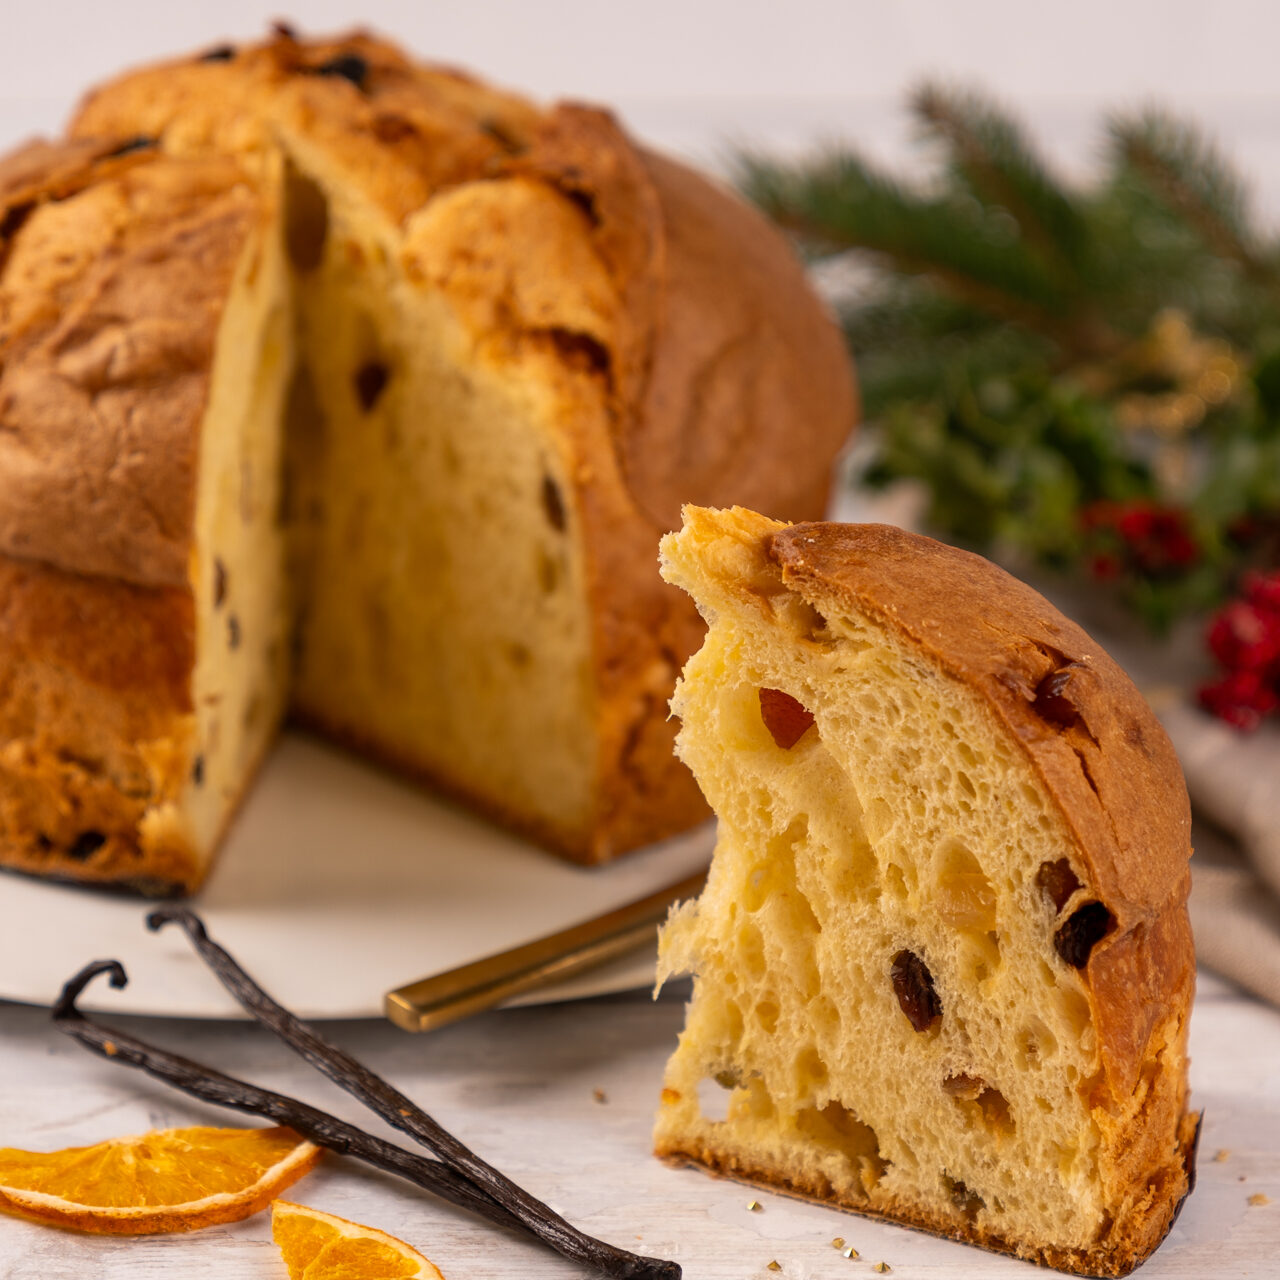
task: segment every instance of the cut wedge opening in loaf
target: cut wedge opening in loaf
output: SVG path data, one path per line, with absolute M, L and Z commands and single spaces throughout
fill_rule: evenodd
M 1185 906 L 1186 828 L 1167 820 L 1156 830 L 1126 829 L 1142 815 L 1112 812 L 1123 865 L 1098 868 L 1111 851 L 1087 846 L 1054 770 L 1076 768 L 1077 791 L 1099 808 L 1081 763 L 1036 706 L 1036 682 L 1020 671 L 1039 629 L 1059 627 L 1047 603 L 1032 607 L 992 566 L 895 530 L 780 525 L 748 512 L 687 509 L 684 532 L 664 540 L 664 574 L 691 593 L 710 625 L 705 645 L 689 660 L 672 705 L 682 724 L 677 744 L 717 815 L 720 834 L 704 895 L 677 910 L 662 933 L 660 975 L 695 974 L 685 1029 L 667 1072 L 655 1138 L 658 1153 L 1087 1273 L 1123 1274 L 1160 1240 L 1186 1187 L 1185 1040 L 1191 969 Z M 1094 957 L 1165 929 L 1186 952 L 1127 956 L 1132 980 L 1159 988 L 1160 1012 L 1126 1004 Z M 1140 906 L 1148 869 L 1122 860 L 1165 836 L 1169 881 Z M 1064 618 L 1053 642 L 1096 671 L 1102 662 Z M 977 633 L 991 677 L 946 645 L 955 630 Z M 1162 801 L 1186 814 L 1180 775 L 1159 750 Z M 910 593 L 928 580 L 934 593 L 911 612 Z M 707 1080 L 728 1094 L 709 1111 Z M 1160 728 L 1131 704 L 1151 740 Z M 1129 764 L 1117 758 L 1089 764 L 1096 772 Z M 1019 734 L 1008 719 L 1024 711 L 1029 725 Z M 1042 728 L 1049 765 L 1036 753 Z
M 586 842 L 594 784 L 591 640 L 584 566 L 559 396 L 540 379 L 554 361 L 535 348 L 486 354 L 430 277 L 434 259 L 447 265 L 460 236 L 491 216 L 537 218 L 571 238 L 582 215 L 567 202 L 526 182 L 491 183 L 434 201 L 403 254 L 397 231 L 332 174 L 288 158 L 270 175 L 281 213 L 248 248 L 225 314 L 205 428 L 198 510 L 199 545 L 214 551 L 199 567 L 198 777 L 190 791 L 199 841 L 211 846 L 226 813 L 276 730 L 291 675 L 293 708 L 301 720 L 395 765 L 526 816 L 524 822 L 569 845 Z M 587 367 L 562 377 L 584 401 L 603 399 L 598 379 Z

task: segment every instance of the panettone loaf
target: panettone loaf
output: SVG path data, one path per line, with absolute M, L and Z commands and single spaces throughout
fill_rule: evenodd
M 303 42 L 285 28 L 261 46 L 223 49 L 129 75 L 89 95 L 63 144 L 33 144 L 0 165 L 0 864 L 161 893 L 194 888 L 285 711 L 385 762 L 433 781 L 578 861 L 595 862 L 691 825 L 706 813 L 695 783 L 673 757 L 665 701 L 701 629 L 691 604 L 657 577 L 652 550 L 684 501 L 748 500 L 798 518 L 822 515 L 833 459 L 853 419 L 853 385 L 840 338 L 785 244 L 752 212 L 690 172 L 633 144 L 605 112 L 566 104 L 546 111 L 451 71 L 423 67 L 370 36 Z
M 685 1029 L 667 1070 L 656 1132 L 657 1153 L 1086 1275 L 1125 1275 L 1163 1239 L 1191 1183 L 1198 1118 L 1188 1112 L 1185 1046 L 1195 970 L 1187 910 L 1190 811 L 1176 757 L 1154 716 L 1119 667 L 1036 593 L 981 558 L 884 525 L 781 524 L 745 510 L 686 510 L 684 531 L 663 540 L 664 574 L 691 593 L 710 625 L 705 644 L 688 662 L 672 705 L 683 722 L 677 744 L 719 818 L 718 844 L 704 895 L 675 911 L 661 938 L 661 974 L 695 974 Z

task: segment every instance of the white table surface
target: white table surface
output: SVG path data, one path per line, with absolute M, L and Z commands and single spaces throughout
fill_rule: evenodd
M 649 1135 L 663 1064 L 682 1022 L 682 1002 L 636 994 L 492 1013 L 424 1037 L 410 1036 L 381 1021 L 326 1023 L 329 1035 L 407 1092 L 474 1148 L 589 1231 L 632 1249 L 677 1259 L 690 1279 L 854 1280 L 883 1258 L 901 1280 L 997 1278 L 1048 1274 L 1016 1261 L 660 1164 L 650 1155 Z M 1165 1244 L 1140 1272 L 1144 1280 L 1280 1276 L 1280 1014 L 1203 973 L 1191 1030 L 1193 1102 L 1205 1110 L 1198 1186 Z M 155 1128 L 198 1123 L 237 1123 L 232 1114 L 201 1106 L 134 1072 L 94 1058 L 51 1027 L 46 1010 L 0 1004 L 0 1145 L 52 1149 Z M 63 1232 L 0 1215 L 0 1276 L 5 1280 L 144 1280 L 200 1274 L 218 1280 L 285 1280 L 266 1216 L 181 1237 L 98 1238 Z M 286 1196 L 386 1230 L 424 1250 L 451 1280 L 586 1275 L 563 1259 L 350 1161 L 330 1157 Z M 111 1020 L 141 1036 L 366 1124 L 366 1114 L 255 1025 L 130 1017 Z M 862 1260 L 848 1262 L 830 1246 L 837 1234 L 857 1246 Z M 1249 1206 L 1257 1192 L 1272 1203 Z

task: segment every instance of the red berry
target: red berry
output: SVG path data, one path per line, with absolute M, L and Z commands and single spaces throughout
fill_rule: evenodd
M 1129 542 L 1136 543 L 1151 537 L 1155 529 L 1157 516 L 1153 508 L 1146 504 L 1135 503 L 1122 513 L 1117 522 L 1118 532 Z
M 1260 670 L 1280 660 L 1280 616 L 1245 600 L 1233 600 L 1214 617 L 1209 629 L 1207 639 L 1210 651 L 1226 667 Z
M 1203 686 L 1199 691 L 1199 701 L 1204 708 L 1238 729 L 1251 732 L 1258 727 L 1263 717 L 1273 712 L 1280 702 L 1274 686 L 1255 671 L 1236 671 L 1215 682 Z
M 1246 573 L 1243 582 L 1244 594 L 1247 600 L 1261 609 L 1280 614 L 1280 570 L 1264 574 L 1255 572 Z

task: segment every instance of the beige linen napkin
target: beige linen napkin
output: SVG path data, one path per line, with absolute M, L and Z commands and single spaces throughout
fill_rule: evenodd
M 1253 993 L 1280 1007 L 1280 729 L 1273 722 L 1252 735 L 1241 734 L 1184 702 L 1161 708 L 1160 716 L 1183 765 L 1195 817 L 1190 912 L 1198 960 Z

